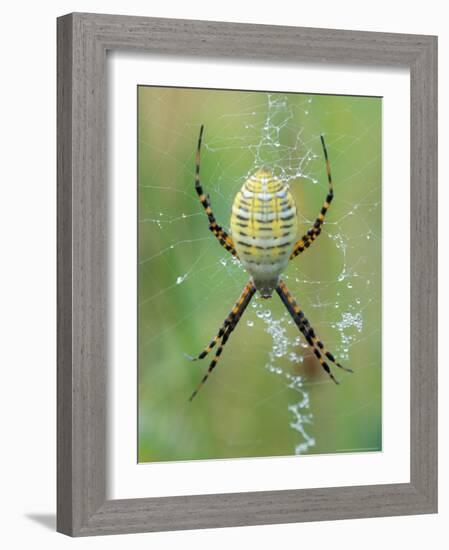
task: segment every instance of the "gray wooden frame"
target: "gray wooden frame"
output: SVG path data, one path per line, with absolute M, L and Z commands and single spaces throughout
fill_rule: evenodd
M 57 531 L 74 536 L 202 528 L 430 513 L 437 511 L 437 37 L 428 36 L 271 26 L 75 13 L 58 18 L 58 420 Z M 108 240 L 106 154 L 106 54 L 107 50 L 132 50 L 140 52 L 216 57 L 400 66 L 409 68 L 411 76 L 411 313 L 411 483 L 365 486 L 118 500 L 106 500 L 106 404 L 108 303 L 107 298 L 107 247 Z

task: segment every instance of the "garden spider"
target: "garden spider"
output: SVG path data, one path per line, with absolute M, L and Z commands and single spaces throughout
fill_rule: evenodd
M 217 350 L 203 378 L 190 397 L 191 402 L 216 366 L 225 345 L 256 291 L 264 298 L 271 298 L 273 291 L 277 292 L 304 338 L 323 368 L 335 383 L 339 383 L 332 373 L 326 359 L 339 368 L 349 372 L 354 371 L 339 364 L 332 353 L 325 348 L 299 306 L 290 293 L 280 275 L 290 260 L 300 254 L 312 244 L 320 234 L 326 213 L 333 198 L 333 187 L 327 151 L 323 136 L 320 136 L 326 167 L 329 189 L 320 213 L 311 228 L 295 243 L 297 231 L 297 215 L 296 206 L 287 184 L 276 178 L 268 168 L 264 167 L 257 170 L 243 185 L 233 201 L 231 220 L 231 234 L 227 233 L 216 221 L 212 211 L 209 196 L 205 194 L 200 182 L 200 154 L 204 126 L 201 124 L 196 155 L 195 178 L 195 188 L 209 221 L 209 228 L 226 250 L 239 259 L 250 278 L 241 295 L 224 321 L 217 334 L 197 357 L 188 357 L 192 360 L 204 359 L 218 343 Z

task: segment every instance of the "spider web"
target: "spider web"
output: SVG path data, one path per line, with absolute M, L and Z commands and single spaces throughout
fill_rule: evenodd
M 163 89 L 152 89 L 152 101 L 163 114 L 155 128 L 164 134 L 165 148 L 159 145 L 157 140 L 140 140 L 141 153 L 153 157 L 154 182 L 147 179 L 140 181 L 141 188 L 181 196 L 182 208 L 180 212 L 162 203 L 141 208 L 140 232 L 157 232 L 159 245 L 152 245 L 151 253 L 139 258 L 143 276 L 158 262 L 164 261 L 171 269 L 171 277 L 151 293 L 139 296 L 139 307 L 155 307 L 158 300 L 173 293 L 190 292 L 207 270 L 209 285 L 201 301 L 180 314 L 178 323 L 186 323 L 205 309 L 223 307 L 221 301 L 228 310 L 243 288 L 245 275 L 239 261 L 220 248 L 213 236 L 201 230 L 190 234 L 185 227 L 195 219 L 207 229 L 206 218 L 193 190 L 194 156 L 199 122 L 206 123 L 201 170 L 203 186 L 210 195 L 217 221 L 227 228 L 231 206 L 236 192 L 247 178 L 260 166 L 268 165 L 278 177 L 288 182 L 297 202 L 300 237 L 313 223 L 327 193 L 327 183 L 319 137 L 322 132 L 326 140 L 334 181 L 335 197 L 327 215 L 322 234 L 310 248 L 291 262 L 282 276 L 319 335 L 323 331 L 332 338 L 322 338 L 337 360 L 359 372 L 364 369 L 380 369 L 379 361 L 372 358 L 354 366 L 353 355 L 362 356 L 380 341 L 380 325 L 374 321 L 380 306 L 380 151 L 376 141 L 381 122 L 375 118 L 367 125 L 361 100 L 351 103 L 310 95 L 275 93 L 258 93 L 256 102 L 252 92 L 239 92 L 238 101 L 227 102 L 212 123 L 192 113 L 185 117 L 180 115 L 172 96 Z M 306 376 L 304 369 L 319 371 L 320 367 L 288 313 L 273 301 L 254 297 L 236 332 L 245 324 L 246 339 L 257 335 L 261 361 L 251 368 L 265 370 L 266 376 L 276 378 L 275 391 L 284 388 L 287 425 L 294 434 L 293 454 L 311 453 L 317 443 L 316 421 L 322 413 L 313 406 L 317 386 L 334 384 L 324 375 Z M 231 340 L 226 347 L 217 370 L 223 367 L 222 362 L 235 360 Z M 213 108 L 216 98 L 204 96 L 202 100 L 203 117 L 207 117 L 207 108 Z M 173 260 L 173 251 L 189 258 L 184 264 Z M 348 384 L 348 377 L 337 369 L 333 369 L 343 384 Z M 357 413 L 357 408 L 349 406 L 345 413 L 349 416 Z M 207 327 L 209 332 L 218 329 L 222 317 L 217 314 L 217 327 Z M 141 345 L 150 346 L 158 335 L 154 335 Z M 163 176 L 167 163 L 172 167 L 171 175 Z M 179 152 L 179 143 L 186 144 L 185 154 Z M 367 404 L 380 398 L 368 395 Z M 331 265 L 326 264 L 326 254 L 333 259 Z M 208 364 L 201 363 L 201 374 Z

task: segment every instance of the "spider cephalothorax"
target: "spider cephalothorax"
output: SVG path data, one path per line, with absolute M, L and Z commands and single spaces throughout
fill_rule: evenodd
M 218 344 L 217 351 L 199 385 L 191 395 L 190 400 L 194 398 L 216 365 L 226 343 L 256 291 L 264 298 L 271 298 L 273 291 L 277 292 L 303 336 L 324 369 L 335 383 L 339 383 L 332 373 L 326 359 L 342 370 L 353 371 L 338 363 L 333 355 L 326 349 L 280 277 L 288 262 L 309 247 L 320 234 L 326 213 L 333 198 L 333 187 L 327 151 L 323 136 L 320 137 L 325 159 L 329 189 L 319 215 L 312 226 L 301 238 L 297 241 L 297 215 L 296 206 L 287 183 L 281 181 L 266 167 L 259 168 L 244 184 L 234 199 L 231 218 L 231 236 L 216 222 L 208 197 L 204 192 L 200 182 L 200 153 L 204 126 L 201 125 L 196 156 L 195 183 L 196 191 L 208 217 L 210 229 L 227 251 L 238 258 L 245 269 L 250 275 L 250 279 L 219 331 L 209 344 L 198 356 L 190 359 L 203 359 Z

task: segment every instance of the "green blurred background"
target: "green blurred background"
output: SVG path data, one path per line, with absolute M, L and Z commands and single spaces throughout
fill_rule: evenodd
M 381 98 L 151 87 L 138 87 L 138 175 L 139 237 L 138 398 L 138 462 L 366 451 L 381 451 Z M 277 175 L 288 180 L 298 206 L 300 236 L 315 221 L 327 191 L 326 171 L 318 135 L 325 135 L 334 182 L 335 196 L 320 239 L 288 265 L 283 278 L 327 348 L 355 373 L 349 374 L 333 369 L 341 384 L 334 386 L 303 342 L 276 294 L 270 301 L 254 298 L 228 343 L 214 372 L 192 403 L 187 400 L 207 368 L 209 358 L 191 363 L 184 354 L 196 354 L 211 340 L 242 290 L 249 277 L 209 232 L 207 220 L 195 193 L 193 176 L 196 144 L 201 122 L 206 126 L 201 163 L 201 179 L 219 223 L 228 228 L 233 197 L 245 180 L 261 164 L 269 164 Z

